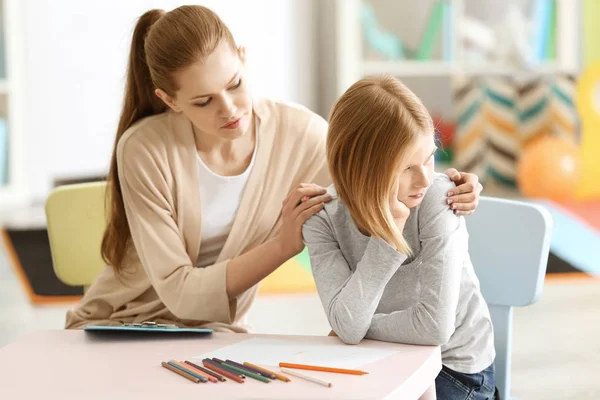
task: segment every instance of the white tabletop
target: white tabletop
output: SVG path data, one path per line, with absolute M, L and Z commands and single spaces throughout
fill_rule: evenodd
M 441 368 L 440 347 L 403 345 L 366 340 L 357 346 L 368 348 L 390 349 L 396 351 L 390 357 L 359 367 L 369 375 L 358 376 L 309 371 L 301 371 L 333 383 L 331 389 L 294 377 L 290 383 L 274 381 L 267 384 L 248 378 L 244 385 L 229 381 L 222 383 L 193 383 L 161 367 L 161 361 L 176 360 L 191 360 L 195 356 L 255 337 L 270 338 L 314 344 L 336 344 L 347 346 L 335 337 L 263 335 L 216 333 L 206 336 L 175 337 L 169 335 L 96 335 L 77 330 L 36 331 L 0 349 L 0 397 L 8 399 L 41 399 L 50 398 L 73 399 L 121 399 L 154 398 L 163 400 L 171 398 L 240 399 L 417 399 L 431 386 Z

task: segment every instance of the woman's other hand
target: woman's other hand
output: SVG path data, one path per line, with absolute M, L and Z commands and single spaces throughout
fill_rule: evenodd
M 288 196 L 283 200 L 281 213 L 282 215 L 282 225 L 277 239 L 280 245 L 281 250 L 285 257 L 290 258 L 301 252 L 304 248 L 304 244 L 302 234 L 302 227 L 305 221 L 318 212 L 323 208 L 325 203 L 330 201 L 332 197 L 323 187 L 313 184 L 301 183 L 289 192 Z

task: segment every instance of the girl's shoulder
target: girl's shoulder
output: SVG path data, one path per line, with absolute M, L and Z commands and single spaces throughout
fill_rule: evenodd
M 423 200 L 416 209 L 418 217 L 419 232 L 425 228 L 429 231 L 437 226 L 442 231 L 451 231 L 455 229 L 460 218 L 455 215 L 450 207 L 447 203 L 447 192 L 455 187 L 455 185 L 448 176 L 442 173 L 435 173 L 431 185 L 425 194 Z
M 446 174 L 442 173 L 434 172 L 432 182 L 429 188 L 426 192 L 421 205 L 426 204 L 431 206 L 440 205 L 438 204 L 446 205 L 447 194 L 449 190 L 456 186 L 455 185 Z

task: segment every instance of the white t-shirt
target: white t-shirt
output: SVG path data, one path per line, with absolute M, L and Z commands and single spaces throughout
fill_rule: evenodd
M 258 145 L 258 121 L 255 117 L 255 146 L 251 161 L 248 167 L 242 174 L 234 176 L 220 176 L 209 169 L 198 154 L 197 156 L 200 182 L 201 210 L 201 245 L 196 266 L 204 267 L 215 263 L 222 249 L 229 234 L 243 195 L 247 182 L 255 161 Z

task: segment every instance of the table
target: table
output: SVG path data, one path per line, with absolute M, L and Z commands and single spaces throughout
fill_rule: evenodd
M 291 376 L 292 382 L 273 381 L 267 384 L 248 378 L 244 385 L 229 381 L 222 383 L 193 383 L 160 366 L 161 361 L 188 359 L 246 339 L 258 337 L 327 344 L 337 343 L 346 347 L 337 337 L 270 335 L 219 333 L 204 336 L 192 335 L 177 337 L 170 335 L 142 334 L 99 335 L 79 330 L 52 330 L 34 332 L 0 349 L 0 398 L 41 399 L 45 398 L 78 399 L 150 399 L 187 398 L 224 399 L 417 399 L 430 388 L 441 368 L 440 348 L 432 346 L 416 346 L 364 340 L 358 347 L 392 349 L 397 352 L 386 358 L 361 367 L 368 375 L 359 376 L 310 371 L 300 371 L 332 382 L 333 386 L 329 388 Z

